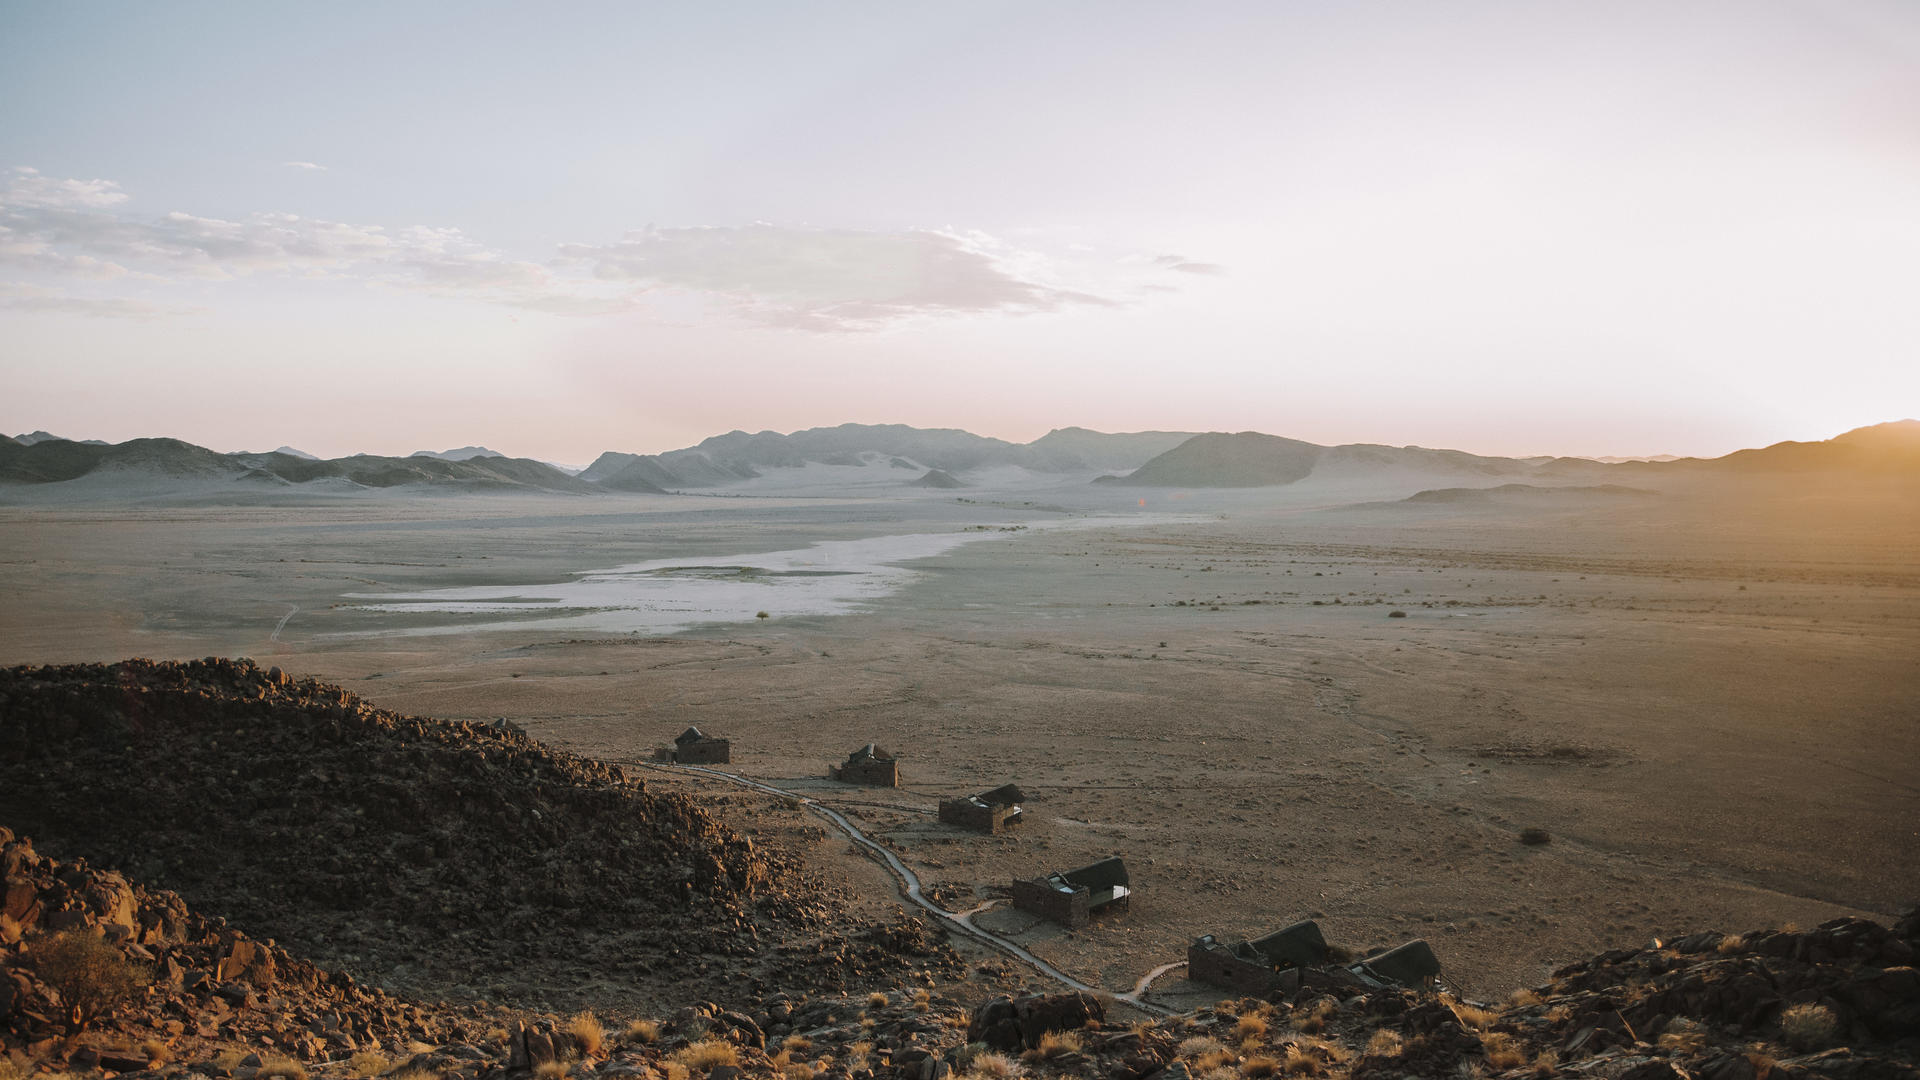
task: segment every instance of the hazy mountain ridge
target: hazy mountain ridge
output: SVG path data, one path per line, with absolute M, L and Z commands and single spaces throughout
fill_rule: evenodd
M 820 465 L 878 470 L 861 483 L 889 485 L 885 472 L 897 469 L 901 489 L 986 482 L 966 475 L 976 470 L 1020 468 L 1070 485 L 1096 469 L 1136 460 L 1132 472 L 1095 478 L 1102 485 L 1212 489 L 1278 487 L 1311 479 L 1327 483 L 1457 477 L 1468 480 L 1594 484 L 1623 479 L 1692 476 L 1812 475 L 1842 472 L 1873 476 L 1920 474 L 1920 420 L 1907 419 L 1865 427 L 1819 442 L 1788 441 L 1710 459 L 1630 460 L 1609 464 L 1589 458 L 1505 458 L 1444 449 L 1374 444 L 1326 446 L 1262 433 L 1096 432 L 1080 428 L 1058 428 L 1029 444 L 1017 444 L 960 430 L 853 424 L 793 432 L 727 432 L 688 448 L 652 455 L 607 451 L 576 476 L 537 460 L 507 457 L 478 446 L 399 457 L 363 454 L 320 460 L 291 449 L 224 454 L 171 438 L 143 438 L 116 444 L 45 437 L 45 432 L 0 440 L 0 485 L 46 485 L 87 479 L 174 488 L 236 484 L 288 488 L 331 481 L 334 490 L 387 489 L 412 485 L 451 491 L 506 491 L 662 493 L 725 487 L 775 472 Z M 1440 486 L 1409 483 L 1404 492 Z

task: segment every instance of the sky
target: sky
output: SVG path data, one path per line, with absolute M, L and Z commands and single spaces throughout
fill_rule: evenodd
M 224 451 L 291 445 L 322 456 L 485 445 L 510 454 L 582 465 L 602 451 L 661 452 L 731 429 L 787 431 L 852 421 L 960 428 L 1021 442 L 1069 424 L 1104 430 L 1258 430 L 1323 443 L 1418 444 L 1494 454 L 1718 454 L 1786 439 L 1815 439 L 1920 411 L 1920 5 L 1904 0 L 1006 3 L 147 4 L 0 0 L 0 430 L 111 440 L 166 434 Z

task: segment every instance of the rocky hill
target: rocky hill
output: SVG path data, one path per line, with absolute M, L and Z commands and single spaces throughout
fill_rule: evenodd
M 1325 448 L 1313 444 L 1254 432 L 1243 432 L 1235 434 L 1211 433 L 1195 437 L 1156 457 L 1126 477 L 1102 477 L 1100 482 L 1131 486 L 1174 487 L 1255 487 L 1291 484 L 1311 475 Z
M 23 1079 L 39 1070 L 162 1078 L 479 1080 L 484 1077 L 614 1077 L 638 1080 L 1010 1080 L 1019 1076 L 1152 1080 L 1260 1080 L 1288 1075 L 1363 1080 L 1590 1077 L 1620 1080 L 1791 1080 L 1819 1077 L 1914 1080 L 1920 1060 L 1920 911 L 1889 927 L 1845 917 L 1813 929 L 1728 936 L 1714 931 L 1612 952 L 1557 970 L 1547 985 L 1517 992 L 1503 1005 L 1478 1006 L 1437 991 L 1369 988 L 1342 967 L 1296 969 L 1273 994 L 1227 1001 L 1167 1020 L 1130 1020 L 1111 999 L 1076 992 L 993 998 L 969 1009 L 937 990 L 905 989 L 854 994 L 771 991 L 723 1007 L 688 994 L 682 1004 L 610 1029 L 590 1011 L 568 1018 L 515 1012 L 480 1002 L 430 1003 L 391 996 L 190 909 L 180 898 L 74 860 L 54 860 L 0 827 L 0 1069 Z M 495 975 L 514 979 L 522 964 L 508 961 Z
M 0 670 L 0 821 L 58 854 L 79 856 L 186 897 L 189 902 L 331 967 L 414 992 L 558 1006 L 580 1000 L 583 969 L 621 981 L 630 1002 L 701 989 L 742 995 L 786 983 L 861 986 L 952 958 L 917 922 L 898 926 L 850 919 L 805 868 L 728 830 L 686 797 L 658 794 L 620 769 L 553 750 L 514 730 L 399 715 L 369 706 L 343 691 L 239 661 L 139 662 Z
M 383 489 L 412 485 L 448 490 L 592 492 L 596 488 L 538 461 L 483 455 L 462 460 L 420 455 L 404 458 L 362 455 L 324 461 L 286 451 L 223 454 L 174 439 L 138 439 L 118 444 L 82 443 L 50 438 L 28 445 L 0 439 L 0 485 L 50 485 L 74 482 L 118 490 L 129 488 L 137 492 L 183 487 L 199 490 L 262 490 L 328 482 L 338 489 Z

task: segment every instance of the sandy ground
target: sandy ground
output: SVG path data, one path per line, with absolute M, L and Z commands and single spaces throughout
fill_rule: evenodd
M 608 758 L 634 760 L 690 723 L 733 738 L 736 770 L 828 798 L 887 839 L 958 908 L 995 896 L 1012 877 L 1123 854 L 1138 890 L 1130 911 L 1069 933 L 998 908 L 982 920 L 1085 979 L 1122 990 L 1200 933 L 1255 934 L 1311 914 L 1335 941 L 1358 947 L 1428 937 L 1457 983 L 1485 998 L 1540 980 L 1558 963 L 1661 933 L 1815 923 L 1842 912 L 1886 916 L 1920 901 L 1920 505 L 1909 490 L 1775 492 L 1330 510 L 1247 492 L 1155 504 L 1189 520 L 1025 533 L 923 562 L 913 583 L 859 615 L 757 621 L 672 635 L 571 638 L 527 630 L 409 637 L 341 600 L 347 593 L 563 581 L 571 572 L 659 558 L 781 550 L 823 540 L 1060 519 L 1071 493 L 849 500 L 753 498 L 378 498 L 292 506 L 0 507 L 0 663 L 241 654 L 345 685 L 378 705 L 450 718 L 513 718 L 553 742 Z M 1028 823 L 1010 837 L 973 837 L 936 824 L 937 798 L 1014 781 L 1029 792 Z M 828 762 L 871 740 L 902 755 L 905 788 L 850 791 L 821 780 Z M 832 841 L 816 852 L 883 905 L 885 877 Z M 1123 508 L 1133 495 L 1107 492 L 1081 508 Z M 1546 846 L 1518 844 L 1524 826 L 1551 832 Z M 1190 990 L 1176 975 L 1158 984 L 1179 1000 Z M 754 812 L 732 791 L 727 813 Z

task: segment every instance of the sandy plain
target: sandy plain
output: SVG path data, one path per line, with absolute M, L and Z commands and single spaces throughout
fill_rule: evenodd
M 513 718 L 541 738 L 596 756 L 632 762 L 691 723 L 732 738 L 736 771 L 829 800 L 895 848 L 953 909 L 991 899 L 1012 877 L 1123 854 L 1137 890 L 1131 910 L 1070 933 L 999 908 L 981 920 L 1091 983 L 1124 990 L 1200 933 L 1255 934 L 1311 914 L 1336 942 L 1363 948 L 1426 936 L 1463 990 L 1487 998 L 1539 981 L 1559 963 L 1664 933 L 1814 923 L 1844 912 L 1884 917 L 1920 902 L 1920 506 L 1909 488 L 1795 486 L 1357 508 L 1324 493 L 1197 493 L 1139 508 L 1131 491 L 972 492 L 886 497 L 372 497 L 208 506 L 172 501 L 0 507 L 0 663 L 242 655 L 346 686 L 376 705 L 447 718 Z M 853 614 L 785 617 L 697 627 L 672 635 L 571 633 L 531 628 L 402 635 L 445 618 L 370 613 L 348 594 L 567 581 L 576 572 L 660 559 L 715 560 L 833 540 L 1069 520 L 1082 527 L 1021 530 L 914 563 L 911 581 Z M 938 798 L 1013 781 L 1028 792 L 1027 824 L 1006 838 L 964 835 L 934 821 Z M 826 763 L 871 740 L 902 756 L 901 790 L 847 789 L 823 780 Z M 886 876 L 839 842 L 813 850 L 871 906 L 893 904 Z M 790 810 L 708 780 L 661 776 L 726 797 L 719 810 L 756 829 Z M 1215 997 L 1173 974 L 1155 985 L 1173 1004 Z M 1524 827 L 1548 829 L 1551 844 L 1521 846 Z

